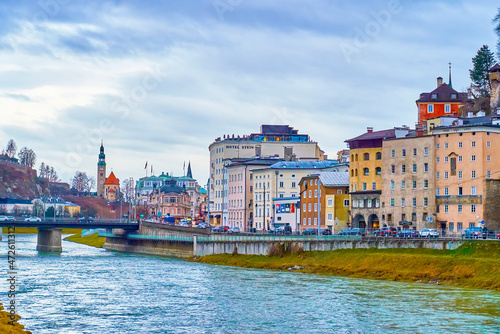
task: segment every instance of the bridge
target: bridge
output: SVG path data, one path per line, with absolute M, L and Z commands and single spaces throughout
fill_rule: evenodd
M 38 229 L 37 251 L 41 252 L 56 253 L 62 252 L 62 228 L 89 229 L 105 229 L 109 231 L 115 230 L 132 231 L 139 229 L 139 223 L 135 222 L 128 222 L 118 219 L 114 220 L 110 219 L 105 220 L 83 221 L 72 219 L 46 219 L 39 222 L 28 222 L 23 220 L 19 220 L 4 222 L 0 222 L 0 227 L 5 227 L 9 228 L 8 233 L 15 233 L 15 228 L 20 227 L 34 227 Z

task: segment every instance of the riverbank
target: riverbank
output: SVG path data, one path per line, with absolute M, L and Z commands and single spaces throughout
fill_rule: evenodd
M 281 270 L 348 277 L 398 281 L 431 283 L 472 288 L 476 288 L 500 291 L 500 242 L 471 241 L 454 250 L 446 251 L 427 249 L 351 249 L 321 252 L 303 252 L 273 256 L 266 256 L 229 254 L 211 255 L 189 260 L 201 263 L 273 270 Z
M 103 237 L 99 237 L 97 232 L 91 235 L 85 236 L 81 236 L 81 233 L 78 234 L 75 234 L 64 238 L 64 240 L 82 244 L 99 248 L 102 248 L 107 238 Z
M 15 234 L 37 234 L 39 230 L 35 227 L 16 227 L 14 223 L 15 230 Z M 62 234 L 68 234 L 81 233 L 82 229 L 68 228 L 63 228 L 62 230 Z M 8 234 L 9 232 L 7 227 L 2 227 L 2 233 L 4 234 Z
M 12 321 L 10 317 L 10 313 L 4 310 L 4 308 L 1 303 L 0 306 L 0 333 L 10 334 L 33 333 L 30 331 L 24 330 L 24 325 L 19 324 L 18 322 L 21 317 L 18 315 L 16 315 L 16 320 Z

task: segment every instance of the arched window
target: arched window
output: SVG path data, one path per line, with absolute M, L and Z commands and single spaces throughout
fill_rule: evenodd
M 364 160 L 367 161 L 369 160 L 369 153 L 364 153 Z
M 381 175 L 381 169 L 382 168 L 378 167 L 376 169 L 376 175 Z
M 352 154 L 351 157 L 351 161 L 355 161 L 354 158 L 354 154 Z
M 363 171 L 364 175 L 367 176 L 369 175 L 369 169 L 368 168 L 364 168 Z
M 357 168 L 355 171 L 355 175 L 357 178 L 358 175 Z
M 358 154 L 355 155 L 355 160 L 358 161 Z
M 352 169 L 351 172 L 351 177 L 354 177 L 354 169 Z
M 381 152 L 377 152 L 376 155 L 376 160 L 381 160 L 382 158 L 382 153 Z

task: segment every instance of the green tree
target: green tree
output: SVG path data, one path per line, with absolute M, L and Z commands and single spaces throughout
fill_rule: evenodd
M 54 217 L 55 211 L 54 207 L 52 206 L 48 208 L 47 208 L 45 212 L 45 216 L 48 217 Z
M 490 51 L 488 45 L 483 45 L 478 51 L 476 55 L 472 60 L 473 65 L 473 69 L 470 70 L 471 85 L 474 92 L 474 97 L 489 97 L 491 93 L 491 87 L 489 77 L 489 70 L 495 63 L 494 53 Z

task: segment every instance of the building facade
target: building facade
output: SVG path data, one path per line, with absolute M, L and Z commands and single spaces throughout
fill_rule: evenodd
M 230 163 L 231 159 L 238 158 L 267 157 L 275 156 L 285 160 L 322 160 L 325 158 L 324 153 L 319 147 L 317 142 L 312 141 L 308 134 L 299 134 L 298 131 L 287 125 L 261 125 L 261 132 L 243 136 L 227 135 L 222 138 L 218 138 L 209 146 L 210 156 L 210 197 L 209 202 L 211 203 L 210 212 L 213 213 L 211 224 L 219 226 L 222 222 L 223 213 L 228 211 L 228 188 L 224 186 L 227 181 L 224 177 L 225 173 L 224 168 Z
M 109 176 L 106 179 L 104 183 L 104 193 L 103 197 L 107 200 L 112 202 L 117 201 L 121 199 L 120 188 L 120 184 L 119 179 L 115 176 L 113 172 L 111 172 Z
M 189 195 L 185 188 L 178 186 L 176 180 L 173 179 L 166 182 L 166 184 L 150 195 L 149 208 L 150 215 L 154 217 L 160 218 L 168 216 L 173 216 L 177 220 L 191 217 L 191 200 Z

